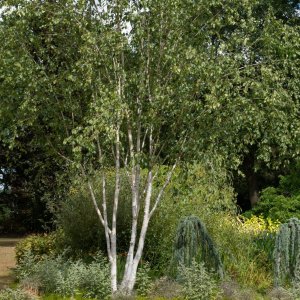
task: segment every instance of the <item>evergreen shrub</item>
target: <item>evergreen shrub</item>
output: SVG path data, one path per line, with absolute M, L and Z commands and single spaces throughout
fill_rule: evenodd
M 175 240 L 174 249 L 174 260 L 177 265 L 191 266 L 191 265 L 194 260 L 201 261 L 211 270 L 216 271 L 221 278 L 225 277 L 224 276 L 224 269 L 218 252 L 215 245 L 208 232 L 205 226 L 198 217 L 194 216 L 190 216 L 181 220 L 178 226 Z
M 300 220 L 296 218 L 292 218 L 286 223 L 282 224 L 276 238 L 274 253 L 274 270 L 275 282 L 276 286 L 284 284 L 288 281 L 294 281 L 300 278 L 299 274 L 300 262 Z

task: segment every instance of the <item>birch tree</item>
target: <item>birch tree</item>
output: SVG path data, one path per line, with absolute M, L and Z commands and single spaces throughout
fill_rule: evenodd
M 37 138 L 47 147 L 69 162 L 81 175 L 90 192 L 90 197 L 99 218 L 100 226 L 104 227 L 108 256 L 111 268 L 111 286 L 113 292 L 130 293 L 134 286 L 138 265 L 142 256 L 146 234 L 151 218 L 158 207 L 173 173 L 183 154 L 188 134 L 186 125 L 190 122 L 193 98 L 189 96 L 186 45 L 182 43 L 185 21 L 181 1 L 126 1 L 94 2 L 65 0 L 61 2 L 45 1 L 5 1 L 7 10 L 3 15 L 3 35 L 7 36 L 1 47 L 1 96 L 5 104 L 0 110 L 3 126 L 1 131 L 2 139 L 12 147 L 17 146 L 18 137 L 31 130 L 38 133 Z M 122 173 L 126 174 L 131 186 L 131 231 L 124 275 L 119 288 L 117 280 L 117 224 L 120 190 L 124 183 Z M 115 171 L 115 191 L 111 200 L 106 190 L 108 173 Z M 99 200 L 91 179 L 99 170 L 103 196 Z M 108 203 L 114 207 L 111 212 L 108 208 Z
M 71 145 L 75 156 L 74 160 L 88 185 L 90 196 L 101 223 L 104 227 L 109 261 L 111 266 L 111 286 L 113 292 L 129 293 L 133 290 L 138 266 L 142 256 L 146 235 L 150 220 L 163 198 L 163 194 L 182 155 L 187 136 L 184 124 L 191 108 L 188 104 L 186 80 L 185 53 L 180 43 L 183 32 L 180 1 L 149 1 L 133 3 L 117 1 L 112 3 L 106 3 L 105 7 L 96 11 L 106 24 L 101 34 L 91 34 L 88 38 L 94 51 L 90 58 L 92 60 L 96 59 L 101 67 L 96 81 L 89 112 L 86 117 L 84 124 L 73 129 L 72 135 L 65 141 Z M 117 221 L 120 190 L 122 185 L 121 172 L 126 172 L 131 188 L 131 233 L 123 278 L 119 288 L 117 281 Z M 96 168 L 101 171 L 102 195 L 98 200 L 90 176 Z M 108 199 L 106 190 L 107 174 L 113 167 L 115 174 L 115 189 L 113 199 Z M 161 172 L 165 173 L 163 183 L 153 191 Z M 113 203 L 112 213 L 108 214 L 108 201 Z M 183 126 L 182 130 L 174 130 L 175 126 Z M 142 224 L 138 231 L 138 221 Z M 182 100 L 183 93 L 185 93 L 185 101 Z M 162 151 L 169 155 L 161 155 Z M 166 149 L 170 144 L 172 148 Z

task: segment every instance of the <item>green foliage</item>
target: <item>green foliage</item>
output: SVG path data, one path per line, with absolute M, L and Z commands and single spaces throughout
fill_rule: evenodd
M 150 266 L 148 262 L 143 262 L 138 269 L 136 281 L 136 290 L 138 295 L 143 296 L 147 296 L 149 293 L 153 285 L 153 283 L 149 273 L 150 273 Z
M 107 249 L 105 240 L 104 229 L 100 222 L 90 197 L 89 191 L 86 185 L 82 183 L 81 178 L 75 178 L 72 183 L 68 192 L 55 214 L 58 228 L 62 231 L 61 242 L 65 248 L 69 248 L 71 254 L 95 252 L 98 248 L 105 253 Z M 130 188 L 127 176 L 123 173 L 120 178 L 124 182 L 121 188 L 119 209 L 122 213 L 118 215 L 117 226 L 118 252 L 123 253 L 128 250 L 128 239 L 130 228 L 131 205 L 130 200 L 131 200 L 129 192 Z M 112 209 L 112 201 L 114 193 L 114 176 L 113 172 L 108 172 L 106 186 L 108 213 L 110 217 Z M 100 172 L 95 172 L 92 181 L 99 207 L 101 207 L 102 184 L 97 179 L 101 176 Z
M 9 289 L 4 289 L 0 291 L 0 300 L 35 300 L 36 298 L 23 291 L 20 289 L 13 289 L 7 288 Z
M 11 208 L 5 204 L 1 204 L 0 202 L 0 232 L 8 228 L 5 228 L 8 222 L 13 214 L 13 212 Z M 1 194 L 2 193 L 0 189 L 0 196 Z M 0 183 L 1 185 L 1 181 Z
M 9 219 L 12 213 L 11 209 L 7 206 L 3 204 L 1 204 L 0 207 L 0 223 L 2 224 Z
M 290 175 L 281 176 L 280 179 L 279 185 L 277 188 L 273 187 L 268 187 L 261 192 L 260 200 L 257 204 L 252 210 L 247 213 L 247 215 L 253 214 L 258 215 L 262 215 L 266 218 L 269 218 L 273 220 L 277 220 L 281 222 L 286 222 L 293 217 L 300 218 L 300 182 L 299 169 L 300 167 L 299 164 L 294 168 L 292 169 Z
M 40 260 L 46 255 L 51 255 L 57 253 L 59 250 L 59 241 L 58 243 L 59 237 L 58 238 L 59 232 L 52 232 L 54 233 L 39 235 L 31 235 L 20 241 L 16 246 L 15 253 L 16 251 L 16 258 L 17 262 L 22 261 L 24 256 L 29 252 L 36 258 L 34 259 Z
M 172 261 L 175 238 L 179 220 L 190 215 L 197 215 L 207 226 L 209 232 L 213 232 L 213 239 L 217 236 L 220 230 L 216 225 L 219 219 L 223 219 L 223 214 L 235 214 L 235 206 L 233 189 L 229 184 L 226 174 L 220 165 L 211 165 L 212 169 L 205 165 L 195 164 L 189 166 L 185 169 L 181 169 L 175 174 L 172 182 L 165 194 L 165 197 L 158 210 L 154 215 L 150 225 L 146 240 L 144 255 L 145 259 L 150 262 L 153 269 L 161 270 L 161 276 L 166 275 L 166 271 L 170 269 L 170 261 Z M 158 239 L 161 242 L 157 243 Z
M 286 283 L 286 281 L 291 281 L 297 279 L 295 274 L 300 275 L 295 271 L 299 268 L 300 262 L 300 223 L 299 219 L 295 218 L 291 218 L 287 223 L 282 224 L 276 238 L 274 253 L 274 270 L 275 284 L 280 285 Z
M 17 275 L 20 283 L 26 287 L 45 293 L 56 293 L 62 296 L 71 296 L 80 295 L 91 298 L 104 299 L 110 295 L 110 290 L 109 267 L 107 262 L 100 253 L 91 263 L 87 264 L 80 260 L 72 261 L 63 256 L 52 257 L 46 256 L 41 260 L 37 261 L 29 252 L 20 262 L 17 267 Z
M 223 265 L 221 261 L 220 257 L 215 245 L 212 240 L 205 226 L 198 217 L 193 216 L 189 216 L 181 220 L 178 226 L 174 246 L 174 258 L 177 265 L 183 265 L 189 267 L 192 263 L 195 260 L 204 262 L 205 266 L 210 269 L 216 271 L 221 278 L 225 277 L 224 276 L 224 272 Z
M 198 164 L 199 165 L 191 165 L 186 169 L 178 170 L 172 182 L 165 192 L 165 196 L 158 209 L 151 220 L 145 243 L 144 259 L 150 262 L 152 270 L 166 274 L 173 254 L 173 246 L 178 220 L 186 216 L 197 213 L 210 227 L 214 225 L 215 218 L 219 218 L 218 212 L 235 212 L 235 207 L 233 190 L 226 179 L 226 174 L 220 167 L 214 166 L 215 172 Z M 106 249 L 103 229 L 95 212 L 86 186 L 75 180 L 56 214 L 58 227 L 64 232 L 60 237 L 60 242 L 64 244 L 63 248 L 69 248 L 71 252 L 84 253 L 94 252 L 97 246 L 105 253 Z M 126 254 L 130 227 L 131 207 L 127 175 L 122 174 L 123 186 L 120 193 L 120 213 L 117 222 L 118 252 L 122 255 Z M 111 210 L 110 198 L 112 199 L 114 184 L 113 173 L 107 180 L 108 205 Z M 93 182 L 98 200 L 102 191 L 100 183 L 96 180 L 100 175 L 96 173 Z M 82 219 L 82 214 L 90 217 Z M 153 191 L 156 193 L 156 186 Z
M 154 159 L 159 165 L 172 163 L 174 158 L 184 158 L 190 161 L 203 156 L 203 152 L 221 153 L 230 168 L 237 168 L 250 152 L 254 152 L 254 167 L 258 169 L 264 166 L 277 167 L 299 153 L 299 29 L 296 22 L 286 21 L 268 1 L 184 1 L 180 0 L 142 1 L 137 5 L 124 1 L 111 1 L 107 9 L 99 13 L 89 0 L 90 7 L 85 1 L 18 1 L 8 0 L 1 3 L 3 8 L 0 30 L 0 96 L 3 101 L 0 108 L 0 140 L 11 148 L 24 149 L 28 141 L 33 152 L 58 153 L 79 170 L 84 166 L 88 174 L 100 169 L 110 172 L 116 151 L 112 151 L 116 129 L 120 128 L 121 161 L 128 164 L 128 169 L 136 163 L 150 170 Z M 229 222 L 225 212 L 232 199 L 232 188 L 218 188 L 219 183 L 197 188 L 204 193 L 197 195 L 193 184 L 174 188 L 151 221 L 153 226 L 147 239 L 145 256 L 152 262 L 168 262 L 176 225 L 179 219 L 193 213 L 202 219 L 223 254 L 228 253 L 227 261 L 234 260 L 232 273 L 242 274 L 259 267 L 251 245 L 253 235 L 243 231 L 244 227 L 233 220 L 222 229 L 222 222 Z M 72 211 L 72 200 L 65 211 L 70 213 L 66 233 L 67 240 L 71 236 L 84 243 L 93 237 L 83 224 L 78 225 L 85 230 L 78 234 L 72 227 L 81 219 L 81 215 Z M 128 138 L 128 131 L 133 132 L 135 149 L 144 136 L 143 150 L 131 155 Z M 240 259 L 241 249 L 248 251 L 243 261 L 243 268 L 234 259 Z M 118 223 L 118 234 L 128 235 L 127 223 L 123 227 Z M 131 23 L 131 34 L 124 33 L 123 24 Z M 104 159 L 98 159 L 100 143 Z M 121 252 L 124 245 L 117 237 Z M 154 137 L 153 152 L 150 137 Z M 124 214 L 127 222 L 130 214 Z M 32 158 L 30 163 L 37 164 Z
M 44 295 L 40 297 L 40 299 L 45 300 L 95 300 L 95 298 L 90 298 L 84 297 L 80 295 L 76 295 L 71 297 L 65 296 L 64 297 L 60 295 L 54 294 L 47 294 L 49 295 Z
M 56 218 L 58 226 L 63 233 L 62 242 L 65 246 L 70 248 L 73 252 L 81 251 L 86 252 L 91 251 L 104 242 L 104 232 L 98 218 L 89 196 L 88 192 L 85 188 L 85 186 L 79 186 L 77 189 L 71 188 L 70 191 L 62 202 L 61 205 L 56 213 Z M 89 217 L 82 217 L 87 216 Z
M 183 292 L 187 300 L 199 300 L 204 299 L 202 300 L 214 299 L 218 291 L 217 288 L 217 284 L 215 280 L 211 274 L 207 270 L 202 262 L 198 263 L 193 261 L 190 266 L 186 266 L 182 265 L 180 268 L 180 277 L 182 281 L 183 288 Z
M 273 282 L 273 251 L 276 233 L 278 229 L 278 224 L 260 217 L 253 216 L 251 219 L 245 219 L 232 215 L 220 214 L 213 219 L 213 223 L 210 227 L 210 231 L 218 247 L 227 275 L 243 287 L 248 287 L 259 291 L 264 292 L 272 286 Z

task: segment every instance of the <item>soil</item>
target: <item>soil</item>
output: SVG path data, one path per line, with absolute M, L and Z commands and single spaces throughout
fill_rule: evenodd
M 0 238 L 0 289 L 3 289 L 7 287 L 12 283 L 14 282 L 13 268 L 14 268 L 16 263 L 15 258 L 15 244 L 21 240 L 20 238 Z

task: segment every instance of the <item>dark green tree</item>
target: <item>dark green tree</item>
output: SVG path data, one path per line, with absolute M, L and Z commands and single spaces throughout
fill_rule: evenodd
M 190 216 L 181 220 L 178 226 L 174 246 L 174 259 L 177 266 L 183 265 L 186 266 L 191 266 L 194 260 L 197 261 L 204 262 L 206 267 L 211 270 L 218 273 L 218 274 L 222 279 L 224 276 L 224 268 L 217 250 L 205 226 L 198 217 L 194 216 Z
M 295 4 L 275 1 L 233 1 L 224 4 L 219 1 L 210 1 L 204 10 L 201 4 L 194 3 L 193 11 L 196 21 L 188 23 L 188 33 L 185 37 L 190 45 L 190 52 L 194 60 L 194 66 L 191 70 L 192 78 L 195 83 L 195 96 L 201 107 L 195 123 L 195 135 L 202 147 L 212 152 L 219 152 L 224 157 L 228 168 L 232 170 L 236 169 L 245 175 L 249 193 L 249 201 L 253 207 L 258 200 L 258 175 L 259 171 L 274 170 L 285 167 L 295 158 L 299 156 L 299 66 L 300 60 L 299 53 L 299 15 L 295 10 Z M 203 18 L 207 20 L 206 24 L 201 27 L 201 22 Z M 205 30 L 206 34 L 201 34 Z

